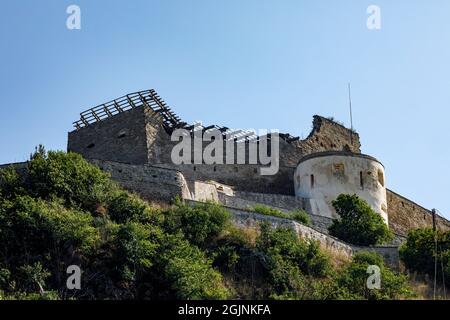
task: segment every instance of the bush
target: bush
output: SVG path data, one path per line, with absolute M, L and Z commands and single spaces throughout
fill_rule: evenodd
M 383 259 L 379 254 L 372 252 L 358 252 L 344 270 L 337 275 L 336 282 L 340 290 L 334 298 L 339 299 L 362 299 L 377 300 L 398 299 L 412 296 L 412 292 L 407 283 L 407 276 L 394 272 L 385 266 Z M 367 286 L 367 281 L 369 274 L 367 272 L 369 266 L 373 265 L 380 267 L 381 282 L 380 289 L 369 289 Z
M 144 201 L 136 195 L 121 190 L 113 193 L 108 200 L 108 208 L 107 212 L 111 219 L 117 223 L 126 223 L 130 221 L 145 223 L 154 223 L 159 224 L 162 222 L 159 210 L 151 207 Z
M 211 244 L 207 252 L 213 259 L 213 265 L 219 268 L 220 270 L 228 272 L 235 272 L 236 267 L 240 261 L 241 256 L 241 252 L 245 251 L 247 253 L 252 250 L 254 246 L 255 234 L 248 230 L 242 229 L 229 224 L 222 232 Z
M 260 204 L 249 207 L 250 211 L 265 215 L 277 217 L 287 219 L 294 220 L 305 225 L 310 225 L 311 221 L 309 215 L 304 211 L 299 209 L 289 212 L 284 212 L 278 209 Z
M 265 262 L 266 270 L 268 274 L 269 281 L 273 289 L 274 297 L 278 295 L 285 297 L 298 298 L 305 283 L 306 276 L 311 276 L 315 278 L 325 277 L 331 272 L 331 266 L 328 257 L 320 251 L 319 245 L 315 242 L 307 242 L 298 238 L 296 234 L 292 229 L 282 228 L 273 229 L 267 224 L 262 224 L 260 236 L 257 241 L 257 248 L 266 257 Z
M 309 215 L 305 211 L 301 210 L 298 209 L 291 212 L 290 213 L 290 217 L 291 215 L 292 219 L 304 225 L 309 226 L 311 225 L 311 219 Z
M 356 245 L 369 246 L 383 243 L 392 239 L 393 235 L 380 215 L 375 212 L 366 202 L 355 195 L 340 194 L 337 199 L 332 202 L 333 206 L 340 217 L 332 222 L 334 223 L 329 228 L 330 234 L 342 240 Z
M 444 276 L 447 285 L 450 285 L 450 231 L 445 232 L 439 231 L 434 232 L 431 228 L 424 228 L 410 231 L 408 234 L 406 241 L 400 249 L 400 256 L 405 265 L 409 270 L 416 271 L 423 274 L 434 275 L 435 261 L 436 254 L 437 256 L 438 270 L 437 275 L 438 279 L 442 279 L 442 269 L 444 269 Z M 436 241 L 437 239 L 438 251 L 438 255 L 436 252 Z
M 55 258 L 60 258 L 59 256 L 69 249 L 80 254 L 88 254 L 93 251 L 96 244 L 99 239 L 99 235 L 93 224 L 93 219 L 91 215 L 80 211 L 64 208 L 59 202 L 46 202 L 40 199 L 36 200 L 28 196 L 21 196 L 12 201 L 6 202 L 0 207 L 0 238 L 3 245 L 0 248 L 0 252 L 7 256 L 14 253 L 14 260 L 26 261 L 31 258 L 36 257 L 43 257 L 50 253 Z M 8 260 L 13 261 L 12 256 Z
M 75 153 L 53 152 L 54 151 L 46 152 L 41 146 L 32 156 L 28 165 L 28 173 L 26 181 L 26 188 L 31 196 L 45 199 L 60 198 L 64 199 L 66 205 L 73 207 L 79 207 L 88 211 L 95 212 L 98 206 L 105 202 L 109 193 L 116 189 L 115 184 L 109 179 L 109 175 L 105 173 L 95 166 L 90 164 L 81 157 L 81 155 Z
M 250 211 L 265 215 L 283 218 L 288 218 L 288 215 L 284 212 L 278 209 L 270 207 L 261 204 L 257 204 L 250 208 Z
M 229 296 L 229 292 L 224 285 L 221 274 L 213 269 L 210 261 L 199 248 L 191 245 L 179 235 L 168 235 L 163 242 L 160 258 L 160 264 L 158 270 L 163 273 L 165 280 L 177 299 L 187 299 L 191 300 L 208 299 L 227 299 Z
M 17 172 L 13 167 L 9 167 L 0 169 L 0 198 L 11 199 L 19 195 L 24 195 L 25 191 L 23 187 L 23 183 L 22 179 Z
M 177 202 L 173 208 L 165 212 L 165 226 L 170 232 L 174 233 L 181 229 L 186 239 L 196 245 L 202 246 L 206 244 L 206 242 L 219 234 L 229 222 L 230 217 L 230 213 L 220 205 L 213 203 L 203 203 L 192 206 L 178 202 Z
M 151 226 L 147 226 L 134 222 L 129 222 L 118 227 L 117 234 L 114 241 L 114 251 L 113 256 L 114 268 L 117 272 L 120 280 L 127 282 L 135 282 L 142 278 L 145 273 L 150 271 L 156 259 L 156 253 L 162 239 L 163 234 L 159 228 Z
M 39 292 L 43 295 L 46 279 L 52 274 L 48 270 L 44 269 L 40 262 L 37 262 L 31 265 L 25 265 L 20 267 L 19 270 L 22 287 L 23 290 L 27 292 Z

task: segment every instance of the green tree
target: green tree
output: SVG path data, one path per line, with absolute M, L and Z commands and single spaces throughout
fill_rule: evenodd
M 73 207 L 79 207 L 83 209 L 94 213 L 98 207 L 104 204 L 107 199 L 109 193 L 117 188 L 110 179 L 108 174 L 102 171 L 97 167 L 88 163 L 79 154 L 73 153 L 57 152 L 51 151 L 47 153 L 44 149 L 38 149 L 32 156 L 28 164 L 27 177 L 25 182 L 27 191 L 31 196 L 46 199 L 59 198 L 64 199 L 66 205 Z
M 445 232 L 439 231 L 434 231 L 430 228 L 423 228 L 410 231 L 408 234 L 407 239 L 400 249 L 400 256 L 406 267 L 410 270 L 419 272 L 425 274 L 434 275 L 435 263 L 435 258 L 437 259 L 438 267 L 437 278 L 442 279 L 443 273 L 447 285 L 450 285 L 450 231 Z M 438 252 L 436 252 L 436 243 L 438 247 Z M 442 273 L 442 268 L 445 271 Z
M 391 240 L 393 235 L 380 215 L 375 212 L 364 200 L 355 195 L 340 194 L 332 204 L 340 218 L 335 220 L 329 228 L 330 234 L 344 241 L 357 245 L 367 246 L 379 244 Z

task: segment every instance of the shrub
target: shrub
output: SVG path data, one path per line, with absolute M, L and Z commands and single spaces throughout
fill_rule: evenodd
M 281 228 L 272 229 L 268 224 L 262 224 L 260 236 L 257 241 L 257 247 L 266 257 L 266 269 L 268 273 L 270 282 L 274 290 L 275 295 L 283 295 L 288 294 L 293 298 L 298 297 L 299 292 L 304 286 L 305 280 L 305 276 L 319 277 L 325 277 L 330 273 L 331 267 L 328 256 L 321 252 L 317 242 L 309 242 L 299 239 L 293 229 Z
M 59 202 L 46 202 L 40 199 L 36 200 L 28 196 L 22 196 L 0 206 L 0 238 L 3 245 L 0 249 L 0 251 L 6 255 L 13 252 L 18 260 L 25 260 L 31 257 L 42 257 L 49 253 L 53 255 L 62 254 L 69 248 L 82 254 L 87 254 L 93 250 L 99 238 L 99 234 L 93 226 L 93 219 L 91 215 L 83 212 L 64 208 Z
M 289 212 L 284 212 L 276 208 L 271 207 L 260 204 L 257 204 L 249 208 L 250 211 L 265 215 L 277 217 L 287 219 L 294 220 L 305 225 L 310 225 L 311 221 L 309 215 L 304 211 L 299 209 Z
M 411 270 L 424 274 L 434 275 L 435 261 L 435 256 L 437 259 L 438 266 L 437 278 L 442 280 L 442 269 L 444 269 L 444 276 L 447 285 L 450 285 L 450 232 L 434 231 L 430 228 L 411 230 L 408 234 L 406 241 L 400 249 L 400 256 L 406 267 Z M 438 255 L 436 252 L 436 240 L 438 247 Z
M 108 200 L 108 214 L 112 220 L 118 223 L 125 223 L 131 221 L 146 223 L 152 223 L 161 224 L 161 216 L 159 210 L 151 207 L 144 201 L 136 195 L 132 194 L 128 192 L 120 190 L 115 193 L 114 191 Z
M 191 300 L 208 299 L 227 299 L 229 296 L 229 292 L 224 285 L 221 274 L 213 269 L 210 261 L 199 248 L 191 245 L 179 235 L 168 235 L 163 242 L 160 255 L 160 264 L 158 270 L 163 273 L 165 280 L 177 299 L 187 299 Z
M 393 236 L 392 233 L 384 222 L 380 215 L 375 212 L 364 200 L 355 195 L 340 194 L 337 199 L 332 202 L 333 206 L 340 217 L 332 222 L 334 223 L 329 228 L 330 234 L 333 235 L 342 240 L 352 244 L 366 246 L 378 244 L 391 240 Z
M 11 199 L 19 195 L 24 195 L 25 191 L 23 187 L 23 183 L 22 179 L 14 168 L 15 167 L 8 167 L 0 170 L 0 197 L 7 199 Z
M 239 228 L 230 224 L 220 234 L 211 244 L 207 252 L 213 259 L 213 265 L 218 267 L 221 270 L 233 273 L 240 260 L 241 251 L 250 251 L 254 246 L 255 234 L 250 231 Z
M 117 232 L 114 242 L 113 264 L 120 280 L 127 282 L 135 282 L 142 278 L 145 273 L 148 272 L 153 265 L 156 258 L 155 256 L 163 235 L 159 228 L 147 225 L 147 226 L 134 222 L 129 222 L 119 226 Z
M 284 212 L 278 209 L 270 207 L 261 204 L 257 204 L 250 208 L 250 211 L 265 215 L 278 217 L 283 218 L 288 218 L 288 215 Z
M 173 208 L 165 212 L 166 221 L 165 225 L 168 230 L 174 233 L 178 230 L 182 230 L 185 237 L 187 239 L 192 243 L 201 246 L 207 241 L 218 235 L 229 222 L 230 214 L 228 211 L 218 204 L 212 203 L 203 203 L 192 206 L 178 202 Z
M 40 262 L 37 262 L 31 265 L 26 265 L 19 267 L 19 272 L 21 276 L 19 279 L 21 279 L 20 283 L 22 284 L 22 289 L 26 292 L 39 292 L 43 295 L 46 279 L 52 274 L 48 270 L 44 269 Z
M 352 260 L 343 271 L 338 274 L 336 280 L 341 292 L 333 298 L 340 299 L 364 299 L 375 300 L 398 299 L 412 296 L 412 292 L 407 283 L 407 276 L 394 272 L 385 266 L 383 259 L 379 254 L 372 252 L 363 252 L 356 253 Z M 367 272 L 369 266 L 374 265 L 380 267 L 381 284 L 379 289 L 369 289 L 367 286 L 367 280 L 369 275 Z
M 81 157 L 81 155 L 74 153 L 55 152 L 51 151 L 47 153 L 43 148 L 39 148 L 32 156 L 29 162 L 26 183 L 26 188 L 31 196 L 46 199 L 51 199 L 55 197 L 64 199 L 66 205 L 73 207 L 78 207 L 93 212 L 95 211 L 98 205 L 105 202 L 110 192 L 116 188 L 115 184 L 109 179 L 109 175 L 105 173 L 95 166 L 90 164 Z
M 305 211 L 297 209 L 289 213 L 292 219 L 302 224 L 307 226 L 311 225 L 311 220 L 309 215 Z

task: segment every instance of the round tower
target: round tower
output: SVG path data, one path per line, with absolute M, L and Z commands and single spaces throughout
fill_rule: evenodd
M 376 159 L 370 156 L 356 153 L 335 151 L 330 151 L 311 154 L 302 158 L 297 167 L 294 176 L 295 190 L 296 196 L 306 199 L 309 202 L 311 213 L 332 218 L 337 218 L 337 214 L 332 205 L 332 201 L 336 199 L 340 194 L 355 194 L 365 200 L 388 224 L 384 166 Z

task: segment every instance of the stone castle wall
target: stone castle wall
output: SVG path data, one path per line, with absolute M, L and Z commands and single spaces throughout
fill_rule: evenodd
M 261 165 L 241 164 L 221 164 L 214 165 L 200 164 L 190 164 L 174 165 L 171 160 L 171 154 L 173 147 L 178 143 L 173 141 L 162 126 L 160 116 L 154 112 L 150 108 L 138 107 L 116 115 L 112 117 L 71 132 L 68 137 L 68 150 L 82 154 L 85 158 L 106 160 L 132 164 L 138 164 L 159 165 L 181 171 L 188 180 L 207 180 L 211 179 L 222 183 L 235 186 L 237 190 L 265 193 L 273 193 L 294 195 L 293 173 L 300 158 L 310 153 L 328 150 L 351 150 L 355 152 L 360 152 L 359 134 L 353 132 L 339 124 L 328 119 L 318 116 L 314 116 L 313 129 L 307 139 L 288 142 L 280 138 L 280 169 L 276 175 L 268 176 L 259 175 Z M 248 142 L 245 146 L 247 160 L 248 158 Z M 204 141 L 204 147 L 210 143 Z
M 99 159 L 134 164 L 147 164 L 147 142 L 145 128 L 145 119 L 144 108 L 137 108 L 123 112 L 112 117 L 69 133 L 68 136 L 68 151 L 72 151 L 80 154 L 87 159 Z
M 190 199 L 190 192 L 186 181 L 181 173 L 175 170 L 146 165 L 134 165 L 110 161 L 94 159 L 88 159 L 88 161 L 100 167 L 102 170 L 111 174 L 111 178 L 125 189 L 138 194 L 144 199 L 151 201 L 157 200 L 164 201 L 169 201 L 178 196 L 188 199 Z
M 397 234 L 404 236 L 406 236 L 409 230 L 433 226 L 432 217 L 432 213 L 428 210 L 408 199 L 390 190 L 387 190 L 388 211 L 389 223 L 390 228 Z M 450 230 L 450 221 L 436 214 L 436 225 L 439 230 Z

